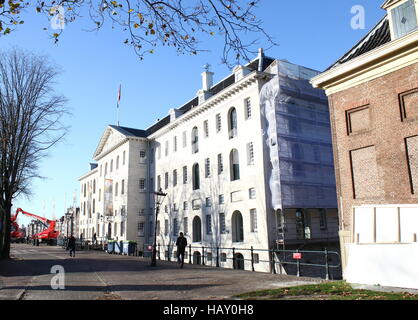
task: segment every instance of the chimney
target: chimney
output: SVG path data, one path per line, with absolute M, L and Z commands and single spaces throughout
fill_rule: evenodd
M 258 57 L 259 60 L 258 71 L 261 72 L 263 71 L 264 59 L 264 55 L 263 48 L 259 48 L 259 52 Z
M 210 71 L 209 70 L 210 66 L 211 65 L 207 64 L 204 67 L 205 71 L 202 74 L 202 89 L 199 90 L 197 94 L 199 99 L 199 104 L 203 103 L 206 100 L 212 95 L 210 93 L 210 89 L 213 85 L 213 77 L 214 73 Z

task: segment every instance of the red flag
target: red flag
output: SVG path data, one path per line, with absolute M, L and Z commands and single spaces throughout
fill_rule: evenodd
M 121 85 L 120 85 L 118 93 L 118 107 L 119 105 L 120 100 L 121 98 Z

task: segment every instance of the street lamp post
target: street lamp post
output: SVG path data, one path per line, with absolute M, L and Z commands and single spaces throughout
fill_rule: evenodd
M 151 267 L 155 267 L 156 265 L 156 261 L 157 247 L 156 249 L 157 243 L 156 244 L 157 236 L 157 220 L 160 207 L 160 206 L 164 200 L 164 199 L 167 194 L 162 192 L 162 191 L 161 187 L 158 192 L 154 192 L 154 194 L 156 205 L 155 217 L 154 226 L 154 241 L 153 246 L 151 263 Z

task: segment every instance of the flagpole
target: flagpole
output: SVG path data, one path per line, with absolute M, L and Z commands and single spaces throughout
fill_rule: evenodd
M 119 107 L 121 95 L 121 84 L 120 84 L 118 93 L 117 108 L 117 124 L 118 128 L 120 126 L 119 117 Z

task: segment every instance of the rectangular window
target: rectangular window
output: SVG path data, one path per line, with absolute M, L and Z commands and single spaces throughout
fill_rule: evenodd
M 212 222 L 211 215 L 206 215 L 206 234 L 210 235 L 211 233 L 212 235 Z
M 253 258 L 254 264 L 258 264 L 259 262 L 259 254 L 257 253 L 253 253 Z
M 183 220 L 183 231 L 185 235 L 188 234 L 188 217 L 184 217 Z
M 177 170 L 173 170 L 173 186 L 176 186 L 177 184 Z
M 257 214 L 256 209 L 251 209 L 250 211 L 251 227 L 251 232 L 257 232 Z
M 207 158 L 205 160 L 205 176 L 206 178 L 210 177 L 210 160 L 211 159 Z
M 165 176 L 165 189 L 168 189 L 169 180 L 169 176 L 167 171 L 164 176 Z
M 161 177 L 159 174 L 157 177 L 157 190 L 158 192 L 161 188 Z
M 221 120 L 221 116 L 222 115 L 218 114 L 216 116 L 216 131 L 219 132 L 221 131 L 221 124 L 222 126 Z
M 226 226 L 225 217 L 225 213 L 219 213 L 220 232 L 221 234 L 225 234 L 226 232 Z
M 168 219 L 165 219 L 164 224 L 165 229 L 164 233 L 166 237 L 169 233 L 169 223 Z
M 220 195 L 219 196 L 219 202 L 220 206 L 222 204 L 224 204 L 224 195 L 222 194 Z
M 121 194 L 123 195 L 125 192 L 125 180 L 122 180 L 121 183 Z
M 253 165 L 254 163 L 254 152 L 253 143 L 251 142 L 247 144 L 247 153 L 248 165 Z
M 165 156 L 168 156 L 169 152 L 169 143 L 167 140 L 165 143 Z
M 185 201 L 183 203 L 183 210 L 188 210 L 188 203 L 189 202 Z
M 209 137 L 209 133 L 208 120 L 205 120 L 204 123 L 204 134 L 205 138 L 208 138 Z
M 146 189 L 146 183 L 145 179 L 140 179 L 139 182 L 139 187 L 140 191 L 145 191 Z
M 173 211 L 176 212 L 178 211 L 178 207 L 176 203 L 173 203 Z
M 218 174 L 220 174 L 224 171 L 223 162 L 223 158 L 222 154 L 218 154 Z
M 326 209 L 319 209 L 320 217 L 319 216 L 320 220 L 320 229 L 322 230 L 326 230 L 327 228 L 327 224 Z
M 173 148 L 174 152 L 177 152 L 177 136 L 174 136 L 173 143 Z
M 250 188 L 249 191 L 249 199 L 255 199 L 256 197 L 256 193 L 255 188 Z
M 179 219 L 175 218 L 173 220 L 173 234 L 175 237 L 178 233 L 178 220 Z
M 350 155 L 353 186 L 353 198 L 356 199 L 366 198 L 379 197 L 383 194 L 383 189 L 381 186 L 381 180 L 379 177 L 379 167 L 377 163 L 376 151 L 374 146 L 370 146 L 359 149 L 350 151 Z
M 410 181 L 411 191 L 412 195 L 417 193 L 418 183 L 418 136 L 414 136 L 412 137 L 405 138 L 405 142 L 407 161 L 408 168 Z
M 160 226 L 160 222 L 161 221 L 157 220 L 157 224 L 156 228 L 157 230 L 156 231 L 157 235 L 159 235 L 161 231 Z M 152 226 L 151 229 L 152 231 Z
M 144 216 L 145 214 L 145 209 L 141 208 L 143 209 L 139 209 L 139 214 L 140 216 Z
M 158 146 L 157 149 L 157 158 L 160 159 L 161 159 L 161 146 Z
M 210 197 L 208 197 L 205 199 L 205 203 L 206 207 L 211 207 L 212 206 L 212 202 Z
M 144 222 L 139 222 L 138 225 L 138 236 L 144 236 L 144 232 L 145 226 Z
M 372 129 L 372 123 L 370 114 L 370 110 L 369 106 L 364 106 L 356 108 L 346 111 L 347 130 L 349 135 L 353 134 L 358 133 L 366 132 Z
M 183 135 L 183 147 L 184 149 L 187 145 L 187 136 L 185 130 L 182 135 Z
M 252 113 L 251 106 L 251 102 L 250 98 L 247 98 L 245 101 L 245 111 L 246 119 L 251 119 Z
M 140 163 L 142 163 L 146 162 L 146 151 L 144 150 L 140 150 Z
M 192 200 L 192 209 L 195 210 L 199 210 L 201 206 L 200 201 L 200 199 L 196 199 Z
M 188 182 L 187 171 L 187 166 L 184 166 L 183 169 L 183 184 L 186 184 Z
M 125 164 L 126 152 L 124 151 L 123 152 L 122 162 L 124 166 Z
M 398 6 L 391 10 L 393 28 L 394 32 L 395 39 L 394 40 L 401 37 L 414 30 L 418 27 L 417 23 L 417 19 L 415 5 L 414 0 L 409 0 L 404 3 Z

